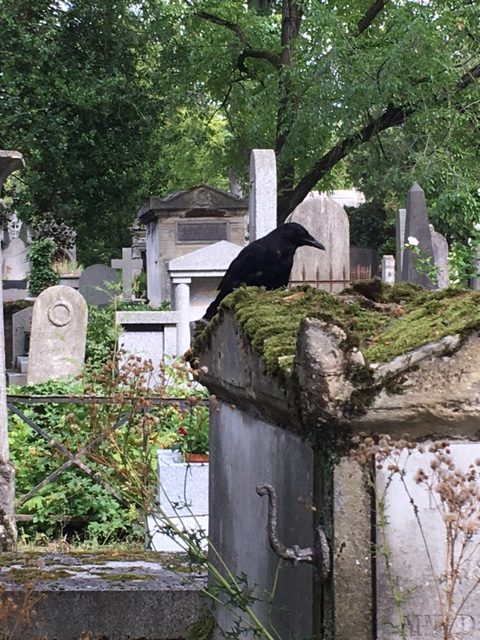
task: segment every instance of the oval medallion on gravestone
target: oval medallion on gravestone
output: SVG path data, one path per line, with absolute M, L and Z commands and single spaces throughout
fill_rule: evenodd
M 109 305 L 113 299 L 116 293 L 116 286 L 119 281 L 119 277 L 114 269 L 102 264 L 97 264 L 87 267 L 83 272 L 79 281 L 79 290 L 85 299 L 87 303 L 99 307 L 104 307 Z

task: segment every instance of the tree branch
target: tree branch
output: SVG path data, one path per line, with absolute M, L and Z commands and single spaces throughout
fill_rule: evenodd
M 225 19 L 210 13 L 203 11 L 198 11 L 195 15 L 200 18 L 213 23 L 224 27 L 230 30 L 235 33 L 241 42 L 248 45 L 248 41 L 242 28 L 237 24 Z
M 413 114 L 414 108 L 410 107 L 389 105 L 381 115 L 370 122 L 357 133 L 344 139 L 338 143 L 318 160 L 313 167 L 302 179 L 293 190 L 280 195 L 278 209 L 282 222 L 308 194 L 323 177 L 341 160 L 357 147 L 371 139 L 380 132 L 403 123 Z
M 389 0 L 375 0 L 371 6 L 370 6 L 365 14 L 357 24 L 357 31 L 355 34 L 356 38 L 367 29 L 373 22 L 377 16 L 382 10 Z
M 403 106 L 388 105 L 384 112 L 378 117 L 370 122 L 354 135 L 345 138 L 333 147 L 317 161 L 313 167 L 300 181 L 295 188 L 280 194 L 278 201 L 279 222 L 283 222 L 288 215 L 298 206 L 321 179 L 341 160 L 353 150 L 362 144 L 369 141 L 377 134 L 390 128 L 404 123 L 417 109 L 417 105 Z M 478 64 L 462 75 L 455 85 L 456 90 L 460 91 L 466 89 L 480 78 L 480 64 Z M 444 101 L 447 96 L 439 96 L 438 102 Z
M 248 58 L 253 58 L 266 60 L 268 62 L 277 70 L 280 68 L 280 58 L 277 54 L 264 50 L 259 49 L 247 48 L 242 51 L 239 56 L 237 62 L 237 66 L 239 70 L 246 73 L 245 60 Z

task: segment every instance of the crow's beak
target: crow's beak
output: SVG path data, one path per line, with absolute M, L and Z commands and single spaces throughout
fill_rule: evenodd
M 326 250 L 325 249 L 324 245 L 317 241 L 312 237 L 309 239 L 304 240 L 303 244 L 307 246 L 311 246 L 322 250 Z

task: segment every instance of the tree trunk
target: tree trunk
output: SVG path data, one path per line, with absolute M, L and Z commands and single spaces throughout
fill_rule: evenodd
M 277 111 L 277 126 L 275 152 L 278 162 L 278 191 L 281 200 L 284 194 L 289 192 L 294 188 L 295 167 L 293 159 L 283 162 L 281 156 L 289 137 L 295 118 L 295 101 L 291 86 L 290 71 L 292 63 L 292 46 L 299 33 L 303 14 L 300 8 L 294 0 L 283 0 L 282 9 L 282 21 L 281 42 L 282 50 L 280 59 L 279 82 L 279 103 Z M 279 225 L 285 220 L 280 217 L 280 209 L 277 218 Z

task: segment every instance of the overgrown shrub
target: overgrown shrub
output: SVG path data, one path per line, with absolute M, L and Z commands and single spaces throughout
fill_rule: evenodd
M 28 257 L 30 264 L 30 271 L 28 283 L 29 296 L 38 296 L 44 289 L 58 284 L 61 276 L 53 269 L 53 261 L 56 249 L 56 245 L 53 239 L 49 238 L 42 238 L 33 241 L 28 252 Z

